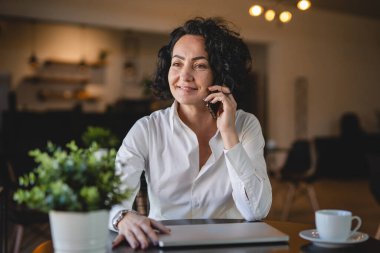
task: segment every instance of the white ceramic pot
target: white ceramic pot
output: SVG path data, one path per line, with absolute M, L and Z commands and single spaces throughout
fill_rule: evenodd
M 54 249 L 54 253 L 105 253 L 108 236 L 108 222 L 109 212 L 106 210 L 98 210 L 100 211 L 84 212 L 76 212 L 54 211 L 49 212 L 50 223 Z

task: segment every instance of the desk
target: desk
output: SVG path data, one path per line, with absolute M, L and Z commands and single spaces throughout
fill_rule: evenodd
M 267 223 L 289 235 L 290 239 L 288 244 L 284 243 L 258 244 L 238 245 L 227 245 L 203 247 L 171 248 L 169 250 L 152 247 L 146 250 L 134 250 L 125 243 L 112 251 L 111 246 L 112 241 L 115 237 L 116 233 L 110 231 L 107 253 L 135 253 L 139 252 L 156 253 L 177 253 L 181 252 L 188 253 L 216 253 L 243 252 L 264 253 L 268 252 L 287 253 L 285 252 L 298 253 L 300 252 L 305 253 L 359 253 L 363 252 L 370 253 L 380 253 L 380 241 L 377 240 L 371 237 L 365 242 L 352 246 L 341 248 L 331 249 L 318 247 L 299 237 L 298 233 L 303 230 L 315 228 L 313 224 L 305 224 L 289 222 L 275 221 L 264 221 Z M 240 220 L 210 220 L 175 220 L 162 221 L 166 225 L 193 224 L 214 223 L 243 222 Z M 53 253 L 51 241 L 42 244 L 32 253 Z

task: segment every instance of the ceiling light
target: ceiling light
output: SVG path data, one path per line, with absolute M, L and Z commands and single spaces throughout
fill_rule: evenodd
M 297 5 L 298 9 L 303 10 L 303 11 L 309 9 L 311 6 L 311 2 L 308 0 L 302 0 L 298 1 Z
M 273 21 L 275 19 L 276 15 L 275 11 L 270 9 L 266 11 L 265 14 L 265 19 L 268 21 Z
M 249 14 L 252 16 L 255 16 L 256 17 L 261 15 L 263 11 L 263 7 L 259 5 L 254 5 L 252 6 L 251 6 L 249 10 Z
M 290 22 L 290 21 L 292 18 L 292 14 L 288 11 L 284 11 L 280 13 L 279 18 L 281 22 L 286 23 Z
M 291 21 L 292 19 L 292 13 L 288 11 L 285 5 L 280 2 L 283 0 L 277 0 L 276 3 L 269 3 L 269 1 L 267 1 L 267 6 L 263 5 L 264 6 L 257 4 L 252 5 L 249 9 L 249 14 L 254 17 L 257 17 L 264 13 L 264 17 L 266 21 L 270 22 L 275 20 L 281 23 L 287 23 Z M 311 1 L 309 0 L 296 0 L 298 9 L 303 10 L 303 11 L 309 9 L 311 6 Z

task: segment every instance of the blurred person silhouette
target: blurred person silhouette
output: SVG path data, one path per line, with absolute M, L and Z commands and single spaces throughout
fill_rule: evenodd
M 357 114 L 353 112 L 347 112 L 342 115 L 342 116 L 340 120 L 340 132 L 341 138 L 346 139 L 352 139 L 352 140 L 364 138 L 366 134 L 364 130 L 362 128 L 360 122 L 360 120 Z
M 357 114 L 353 112 L 347 112 L 342 115 L 340 122 L 340 150 L 336 150 L 340 155 L 340 165 L 346 175 L 353 178 L 358 177 L 367 177 L 369 172 L 366 158 L 367 152 L 368 154 L 367 136 L 366 132 L 362 129 L 361 125 L 360 120 Z

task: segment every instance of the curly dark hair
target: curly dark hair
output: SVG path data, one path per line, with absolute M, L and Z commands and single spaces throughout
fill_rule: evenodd
M 155 74 L 154 81 L 151 86 L 154 94 L 161 99 L 168 99 L 172 98 L 168 81 L 168 74 L 171 64 L 172 50 L 177 41 L 184 35 L 201 35 L 205 40 L 205 46 L 209 57 L 209 61 L 213 74 L 215 84 L 223 84 L 230 88 L 233 93 L 240 87 L 247 83 L 252 61 L 250 53 L 247 46 L 240 37 L 240 34 L 230 29 L 226 21 L 221 18 L 204 18 L 198 17 L 193 19 L 186 21 L 183 26 L 178 27 L 171 32 L 169 43 L 161 48 L 158 53 L 157 69 Z

